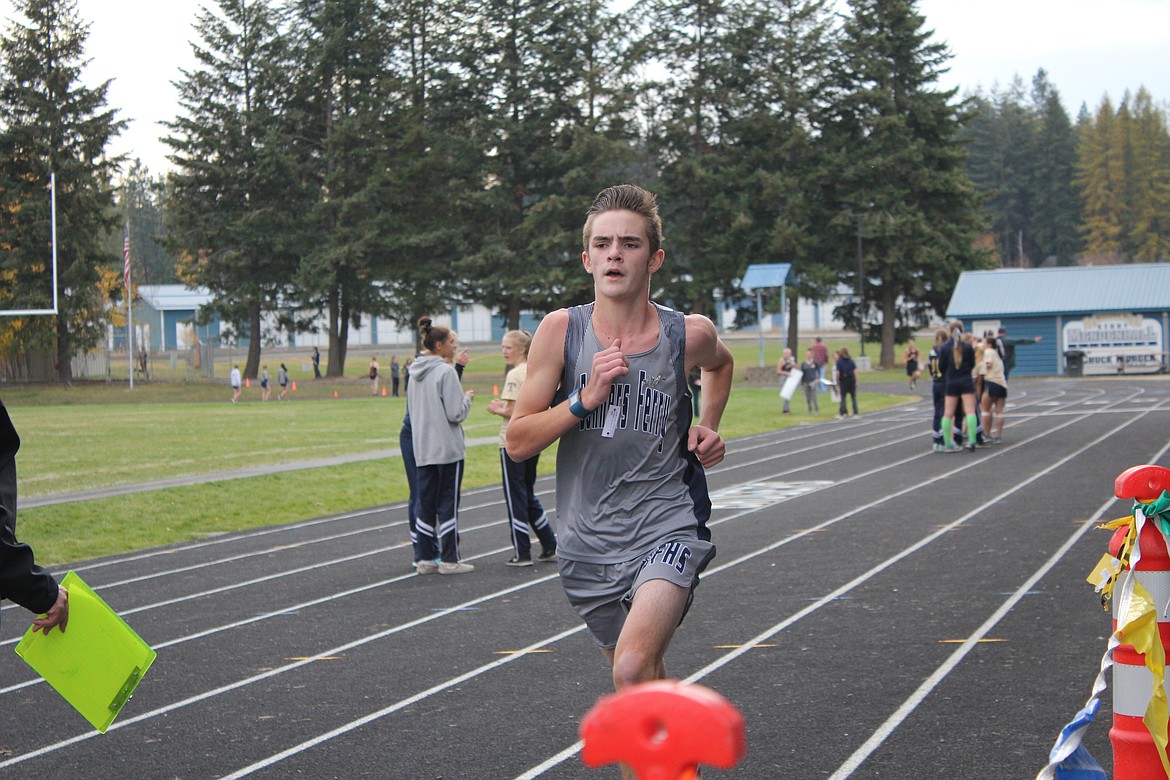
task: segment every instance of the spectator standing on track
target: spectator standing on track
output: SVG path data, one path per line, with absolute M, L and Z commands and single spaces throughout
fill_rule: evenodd
M 997 339 L 989 335 L 983 355 L 984 369 L 984 391 L 981 401 L 985 431 L 991 444 L 1000 444 L 1004 420 L 1004 409 L 1008 393 L 1005 367 L 999 353 Z
M 815 416 L 819 416 L 819 403 L 818 394 L 821 383 L 819 377 L 819 371 L 810 348 L 806 353 L 805 361 L 800 365 L 799 369 L 802 373 L 801 384 L 806 401 L 807 410 Z
M 917 378 L 922 375 L 919 366 L 919 352 L 915 340 L 912 336 L 908 341 L 905 356 L 906 373 L 909 380 L 909 390 L 915 390 Z
M 390 363 L 391 393 L 391 397 L 399 397 L 400 379 L 400 366 L 396 356 L 392 356 Z
M 420 559 L 416 568 L 419 574 L 462 574 L 474 570 L 474 566 L 459 561 L 458 542 L 458 509 L 465 451 L 464 433 L 461 425 L 470 412 L 474 391 L 462 391 L 457 371 L 451 365 L 459 348 L 458 335 L 448 328 L 433 325 L 429 316 L 418 320 L 425 353 L 413 365 L 414 380 L 408 392 L 408 402 L 411 414 L 412 441 L 417 477 L 417 505 L 416 528 Z M 439 563 L 434 562 L 436 547 L 441 559 Z
M 16 536 L 16 523 L 18 484 L 15 457 L 20 445 L 20 439 L 4 404 L 0 400 L 0 600 L 8 599 L 34 613 L 44 615 L 33 620 L 33 626 L 47 635 L 54 626 L 65 632 L 68 620 L 68 592 L 46 571 L 35 563 L 33 550 L 26 544 L 19 542 Z
M 1008 339 L 1006 327 L 998 328 L 997 347 L 1004 366 L 1005 381 L 1010 378 L 1010 374 L 1016 364 L 1016 347 L 1040 342 L 1043 337 L 1037 336 L 1031 339 Z
M 318 347 L 314 345 L 312 355 L 312 364 L 314 372 L 314 378 L 319 379 L 323 378 L 320 372 L 320 353 Z
M 818 379 L 824 379 L 826 374 L 826 366 L 829 362 L 829 353 L 828 348 L 823 342 L 821 337 L 817 336 L 810 348 L 818 368 Z M 825 383 L 818 383 L 818 392 L 825 392 Z
M 408 499 L 407 506 L 409 531 L 413 552 L 413 565 L 416 570 L 421 557 L 416 524 L 418 516 L 418 502 L 417 465 L 414 457 L 413 434 L 408 399 L 407 406 L 399 436 L 400 451 L 408 484 Z M 465 348 L 455 358 L 453 365 L 460 380 L 466 365 L 469 361 L 469 353 Z M 409 357 L 403 366 L 409 366 L 413 360 Z M 432 561 L 437 564 L 440 560 L 436 554 Z
M 941 350 L 948 337 L 947 329 L 941 328 L 935 331 L 933 346 L 928 354 L 927 370 L 932 380 L 933 413 L 932 422 L 932 446 L 934 452 L 943 452 L 945 447 L 943 434 L 941 428 L 941 422 L 945 407 L 945 377 L 942 371 L 941 362 Z
M 556 561 L 556 536 L 541 503 L 534 492 L 539 453 L 522 462 L 516 462 L 506 453 L 508 425 L 527 374 L 527 358 L 531 337 L 526 331 L 512 330 L 503 337 L 501 351 L 506 364 L 514 367 L 507 372 L 501 396 L 488 402 L 487 411 L 503 418 L 499 436 L 503 489 L 508 512 L 510 533 L 514 554 L 505 565 L 516 567 L 533 566 L 529 527 L 535 531 L 543 549 L 537 559 L 542 562 Z
M 688 611 L 700 573 L 716 553 L 706 524 L 711 512 L 704 470 L 722 461 L 726 446 L 717 431 L 729 394 L 735 365 L 708 318 L 675 312 L 650 302 L 651 278 L 663 265 L 662 227 L 655 196 L 632 184 L 603 189 L 590 205 L 583 229 L 583 267 L 594 278 L 595 302 L 552 312 L 542 320 L 532 344 L 528 376 L 508 429 L 508 454 L 519 461 L 527 459 L 559 440 L 557 464 L 558 554 L 562 584 L 569 599 L 611 665 L 616 689 L 666 677 L 665 654 L 674 632 Z M 686 372 L 693 364 L 702 367 L 702 415 L 694 426 L 686 396 Z
M 940 368 L 944 376 L 945 390 L 945 399 L 943 417 L 941 421 L 944 443 L 944 452 L 956 452 L 963 449 L 954 442 L 954 416 L 961 403 L 962 409 L 967 426 L 967 449 L 975 451 L 978 424 L 975 413 L 975 389 L 972 374 L 975 368 L 974 348 L 963 338 L 963 328 L 961 322 L 955 321 L 948 328 L 950 338 L 940 348 Z
M 229 382 L 232 388 L 233 392 L 231 400 L 234 403 L 238 401 L 242 391 L 241 382 L 241 374 L 238 365 L 233 365 L 229 375 Z
M 278 400 L 287 400 L 287 395 L 289 383 L 289 376 L 287 368 L 285 364 L 281 363 L 278 372 L 278 384 L 281 388 L 278 396 Z
M 786 347 L 783 351 L 782 356 L 778 361 L 776 369 L 781 389 L 797 365 L 791 349 Z M 782 414 L 790 414 L 790 398 L 782 398 L 783 403 L 782 408 Z
M 835 363 L 834 375 L 840 397 L 839 414 L 837 419 L 844 419 L 849 416 L 847 412 L 847 396 L 852 398 L 853 416 L 859 416 L 857 397 L 857 367 L 847 347 L 842 347 L 838 352 L 838 357 Z

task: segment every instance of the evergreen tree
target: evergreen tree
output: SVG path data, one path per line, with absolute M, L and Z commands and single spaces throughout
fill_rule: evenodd
M 985 198 L 984 210 L 990 221 L 1001 266 L 1034 266 L 1052 257 L 1064 263 L 1071 262 L 1080 246 L 1077 234 L 1079 207 L 1072 179 L 1076 155 L 1076 137 L 1057 92 L 1042 69 L 1033 79 L 1030 97 L 1025 94 L 1023 82 L 1017 77 L 1006 90 L 995 89 L 990 97 L 978 92 L 969 100 L 973 114 L 961 133 L 968 145 L 967 172 Z
M 1093 118 L 1084 111 L 1079 122 L 1077 174 L 1075 182 L 1080 191 L 1082 206 L 1082 219 L 1081 232 L 1084 239 L 1086 259 L 1093 263 L 1113 263 L 1122 261 L 1123 255 L 1122 245 L 1124 230 L 1124 162 L 1122 150 L 1116 144 L 1119 134 L 1115 127 L 1121 121 L 1115 113 L 1111 101 L 1106 96 Z
M 787 345 L 796 352 L 799 339 L 797 306 L 800 298 L 818 299 L 826 296 L 836 284 L 836 273 L 825 260 L 820 238 L 827 233 L 835 211 L 815 194 L 823 190 L 827 173 L 821 134 L 833 96 L 832 64 L 837 52 L 836 31 L 831 22 L 829 4 L 823 0 L 783 0 L 754 6 L 733 38 L 735 67 L 727 74 L 727 81 L 742 107 L 726 123 L 734 161 L 727 177 L 736 215 L 725 233 L 727 240 L 721 250 L 729 257 L 740 257 L 740 277 L 750 262 L 789 262 L 797 278 L 787 289 Z
M 730 292 L 745 267 L 743 252 L 727 249 L 727 228 L 742 216 L 743 194 L 736 178 L 743 173 L 728 133 L 727 120 L 742 113 L 745 105 L 739 86 L 746 53 L 744 44 L 753 15 L 752 0 L 655 0 L 642 6 L 640 50 L 665 73 L 663 79 L 646 85 L 648 109 L 647 146 L 661 178 L 654 187 L 661 198 L 669 262 L 656 282 L 654 294 L 666 303 L 687 311 L 711 313 L 714 289 Z
M 903 308 L 929 305 L 942 312 L 961 271 L 985 266 L 985 257 L 973 247 L 982 228 L 979 198 L 963 168 L 965 155 L 957 135 L 963 115 L 951 101 L 955 92 L 938 90 L 934 83 L 947 58 L 945 46 L 931 42 L 912 0 L 851 0 L 852 16 L 845 21 L 841 81 L 846 89 L 836 105 L 836 116 L 826 129 L 835 159 L 834 194 L 843 211 L 838 219 L 841 242 L 835 254 L 842 259 L 842 272 L 880 316 L 882 367 L 893 367 L 896 329 Z M 858 269 L 849 250 L 859 220 L 864 244 L 863 268 Z
M 399 97 L 391 90 L 392 76 L 386 67 L 390 52 L 385 9 L 373 0 L 296 0 L 291 3 L 296 44 L 295 97 L 297 170 L 311 204 L 303 216 L 302 251 L 295 279 L 302 302 L 325 313 L 329 339 L 327 376 L 343 376 L 350 326 L 359 326 L 363 317 L 384 312 L 386 306 L 379 281 L 389 260 L 378 252 L 378 219 L 385 206 L 374 197 L 379 168 L 385 166 L 389 133 L 387 114 Z
M 93 89 L 79 84 L 88 29 L 79 17 L 74 0 L 14 0 L 16 14 L 0 37 L 0 57 L 5 76 L 0 87 L 0 245 L 0 309 L 50 308 L 52 300 L 50 208 L 49 189 L 50 175 L 56 175 L 58 286 L 58 313 L 54 319 L 24 318 L 1 324 L 14 330 L 24 349 L 52 349 L 60 382 L 72 379 L 70 359 L 79 351 L 93 347 L 103 335 L 103 306 L 109 302 L 101 293 L 99 268 L 120 262 L 102 245 L 106 235 L 116 228 L 110 180 L 120 160 L 105 156 L 109 140 L 126 126 L 105 106 L 109 81 Z
M 133 286 L 146 285 L 175 284 L 179 281 L 173 258 L 163 245 L 166 233 L 163 208 L 165 182 L 162 177 L 153 177 L 141 161 L 136 159 L 116 186 L 115 198 L 121 224 L 130 226 L 132 281 Z M 106 242 L 107 250 L 114 254 L 121 255 L 123 235 L 120 231 L 109 235 Z
M 467 37 L 465 54 L 478 63 L 471 85 L 483 99 L 482 180 L 489 185 L 478 194 L 473 219 L 479 228 L 471 254 L 462 266 L 463 276 L 474 281 L 465 294 L 498 311 L 509 326 L 518 326 L 522 310 L 549 310 L 564 303 L 566 289 L 580 288 L 584 277 L 577 250 L 580 221 L 590 199 L 598 190 L 628 176 L 630 155 L 621 133 L 608 121 L 621 92 L 621 56 L 627 49 L 618 24 L 599 0 L 557 0 L 542 3 L 511 0 L 486 0 L 476 5 L 476 35 Z
M 977 92 L 971 101 L 972 118 L 961 130 L 961 137 L 968 141 L 969 154 L 965 167 L 978 190 L 984 194 L 984 212 L 988 215 L 1000 265 L 1011 267 L 1029 265 L 1030 254 L 1024 241 L 1030 240 L 1035 196 L 1036 173 L 1037 119 L 1026 99 L 1023 82 L 1017 75 L 1006 90 L 994 89 L 990 97 Z
M 380 259 L 377 271 L 385 285 L 382 314 L 391 318 L 401 327 L 413 328 L 421 316 L 445 312 L 467 287 L 460 270 L 460 262 L 471 250 L 475 228 L 473 216 L 479 206 L 476 194 L 481 189 L 483 101 L 461 63 L 476 61 L 463 56 L 475 25 L 471 7 L 459 0 L 437 4 L 428 0 L 401 0 L 390 5 L 387 19 L 389 88 L 396 97 L 389 99 L 381 133 L 379 159 L 369 185 L 372 201 L 379 205 L 375 219 L 374 252 Z
M 1029 237 L 1034 262 L 1042 262 L 1053 256 L 1061 264 L 1070 264 L 1081 249 L 1077 228 L 1080 221 L 1080 209 L 1074 181 L 1076 160 L 1076 134 L 1055 87 L 1048 80 L 1047 73 L 1041 69 L 1033 80 L 1032 101 L 1038 116 L 1037 138 L 1032 148 L 1035 160 L 1031 190 L 1035 196 L 1031 211 L 1033 217 Z
M 1115 112 L 1107 95 L 1093 116 L 1084 111 L 1078 121 L 1078 153 L 1076 181 L 1083 208 L 1082 234 L 1085 241 L 1085 258 L 1097 263 L 1163 260 L 1170 251 L 1170 136 L 1165 113 L 1155 108 L 1149 92 L 1142 88 L 1135 97 L 1127 93 Z
M 214 9 L 203 9 L 196 26 L 201 43 L 193 46 L 199 66 L 184 73 L 178 85 L 183 114 L 167 125 L 173 134 L 164 140 L 175 152 L 169 159 L 178 167 L 170 182 L 168 246 L 180 254 L 179 274 L 187 284 L 206 286 L 214 296 L 208 308 L 218 312 L 225 323 L 240 328 L 236 335 L 249 339 L 244 376 L 257 377 L 263 339 L 261 313 L 277 308 L 289 282 L 298 252 L 295 169 L 288 163 L 289 126 L 283 111 L 288 99 L 288 62 L 286 41 L 279 28 L 279 20 L 266 3 L 259 0 L 220 0 Z
M 1155 107 L 1148 91 L 1143 86 L 1133 98 L 1130 121 L 1132 128 L 1129 138 L 1131 149 L 1128 159 L 1128 174 L 1132 213 L 1131 234 L 1127 243 L 1131 250 L 1131 257 L 1138 262 L 1155 262 L 1170 259 L 1170 134 L 1167 129 L 1167 116 Z

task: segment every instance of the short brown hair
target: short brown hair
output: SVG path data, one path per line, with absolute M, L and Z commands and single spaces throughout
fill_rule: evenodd
M 584 250 L 588 251 L 592 226 L 595 216 L 609 211 L 626 210 L 634 212 L 643 217 L 651 255 L 655 254 L 661 247 L 663 240 L 662 220 L 659 214 L 657 199 L 655 195 L 636 185 L 623 184 L 606 188 L 596 195 L 587 212 L 582 234 Z

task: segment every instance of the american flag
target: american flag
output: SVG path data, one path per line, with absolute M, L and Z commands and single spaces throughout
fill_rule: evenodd
M 131 289 L 130 266 L 130 241 L 128 223 L 125 228 L 124 235 L 123 253 L 124 261 L 124 287 L 128 297 Z

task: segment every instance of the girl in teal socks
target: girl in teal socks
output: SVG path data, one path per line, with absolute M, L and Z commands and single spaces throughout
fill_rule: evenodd
M 975 390 L 973 376 L 975 365 L 974 347 L 964 341 L 962 323 L 954 320 L 948 327 L 949 338 L 940 349 L 940 366 L 945 382 L 945 403 L 941 424 L 943 436 L 943 452 L 957 452 L 963 449 L 954 443 L 954 418 L 960 399 L 967 426 L 967 449 L 974 451 L 976 447 L 976 432 L 978 424 L 975 412 Z

